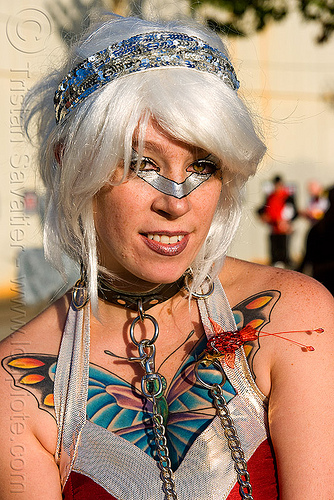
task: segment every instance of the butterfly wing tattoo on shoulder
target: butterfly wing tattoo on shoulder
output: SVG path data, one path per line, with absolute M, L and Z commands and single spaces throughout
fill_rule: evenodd
M 242 301 L 232 308 L 235 320 L 238 330 L 247 326 L 251 326 L 253 328 L 259 333 L 265 325 L 270 322 L 271 314 L 273 309 L 280 298 L 281 294 L 278 290 L 266 290 L 253 295 Z M 260 337 L 258 336 L 256 341 L 248 342 L 244 344 L 245 353 L 251 370 L 254 377 L 252 366 L 253 360 L 260 347 Z
M 26 390 L 35 397 L 39 408 L 50 413 L 54 418 L 54 404 L 53 389 L 56 367 L 57 355 L 37 354 L 25 354 L 8 356 L 2 360 L 2 366 L 12 377 L 15 387 Z
M 95 423 L 106 428 L 112 427 L 117 432 L 117 420 L 123 420 L 123 424 L 119 424 L 121 430 L 124 425 L 124 419 L 129 422 L 128 426 L 134 433 L 136 425 L 145 427 L 145 419 L 149 420 L 149 413 L 147 409 L 143 409 L 143 395 L 130 384 L 112 373 L 90 362 L 89 373 L 89 382 L 87 404 L 87 416 Z M 52 355 L 34 353 L 8 356 L 2 360 L 2 366 L 11 375 L 15 387 L 23 389 L 33 395 L 37 402 L 39 409 L 46 411 L 55 418 L 54 403 L 54 383 L 57 364 L 57 355 Z M 126 413 L 126 417 L 119 412 Z
M 55 418 L 54 407 L 54 385 L 57 363 L 57 356 L 55 355 L 32 353 L 34 354 L 25 354 L 8 356 L 2 360 L 2 367 L 11 375 L 15 387 L 23 389 L 27 391 L 35 397 L 39 408 L 48 412 Z M 135 388 L 112 373 L 90 362 L 89 373 L 88 402 L 87 406 L 88 416 L 98 420 L 102 418 L 99 412 L 100 408 L 113 406 L 118 406 L 128 408 L 130 399 L 138 399 L 141 395 Z M 137 404 L 133 403 L 131 408 L 136 413 L 141 405 L 137 401 Z M 108 427 L 103 420 L 103 424 L 100 421 L 96 422 L 107 428 Z M 113 387 L 113 395 L 110 394 L 111 387 Z M 133 392 L 136 392 L 137 398 L 134 398 Z

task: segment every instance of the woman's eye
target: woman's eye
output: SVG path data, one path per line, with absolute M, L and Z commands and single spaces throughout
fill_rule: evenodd
M 159 171 L 159 169 L 151 159 L 143 157 L 139 162 L 139 168 L 138 165 L 138 159 L 133 159 L 131 163 L 131 169 L 135 171 L 144 171 L 148 171 L 152 170 Z
M 218 167 L 214 162 L 206 160 L 198 160 L 190 165 L 187 169 L 188 172 L 191 172 L 204 175 L 211 174 L 215 173 L 217 171 Z

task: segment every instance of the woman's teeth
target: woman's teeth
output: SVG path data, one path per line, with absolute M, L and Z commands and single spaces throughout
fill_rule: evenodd
M 155 234 L 149 234 L 147 235 L 148 239 L 152 240 L 166 244 L 174 244 L 183 239 L 184 235 L 176 235 L 172 236 Z

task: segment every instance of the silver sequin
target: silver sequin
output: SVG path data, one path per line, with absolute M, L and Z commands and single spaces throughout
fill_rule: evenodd
M 57 123 L 61 122 L 67 114 L 94 91 L 117 78 L 137 72 L 156 68 L 173 67 L 182 67 L 215 74 L 235 91 L 240 87 L 233 67 L 226 55 L 197 38 L 180 33 L 166 32 L 152 32 L 134 36 L 112 45 L 84 60 L 71 71 L 67 75 L 60 84 L 55 94 L 54 103 Z

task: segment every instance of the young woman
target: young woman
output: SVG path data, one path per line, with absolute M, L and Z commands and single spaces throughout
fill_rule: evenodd
M 71 292 L 1 344 L 1 499 L 74 499 L 180 500 L 237 499 L 328 500 L 334 498 L 332 481 L 334 372 L 331 347 L 334 320 L 332 296 L 317 282 L 298 274 L 224 257 L 238 224 L 241 190 L 266 150 L 238 93 L 239 83 L 220 38 L 198 26 L 151 23 L 134 18 L 102 21 L 73 50 L 64 68 L 51 75 L 32 91 L 26 103 L 27 130 L 33 122 L 39 133 L 40 171 L 50 197 L 45 226 L 45 245 L 48 256 L 58 266 L 64 251 L 81 265 L 81 277 Z

